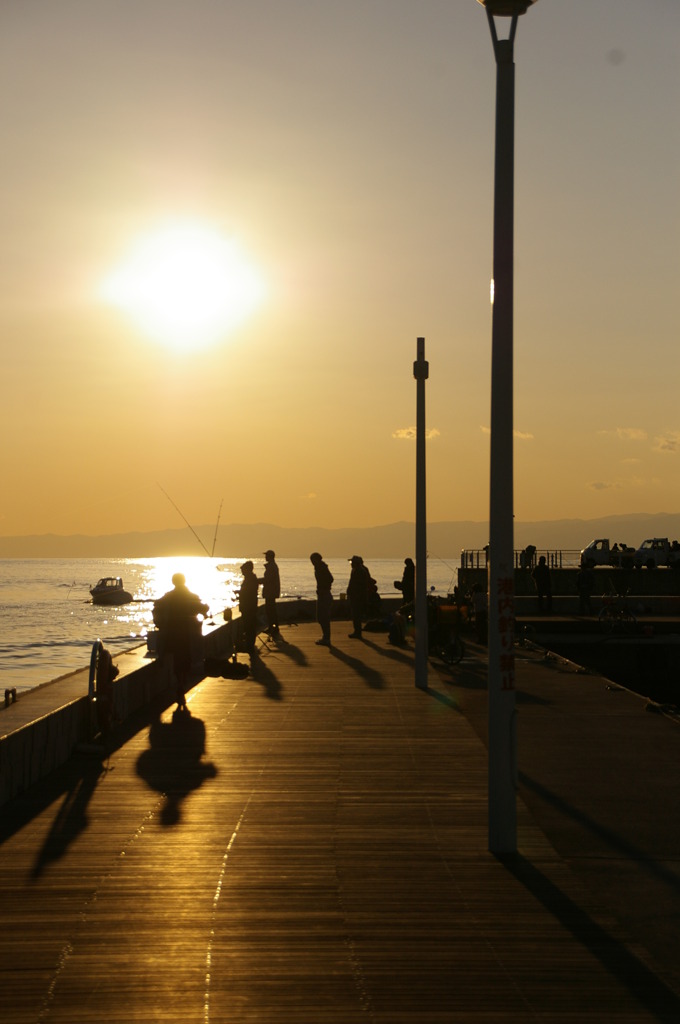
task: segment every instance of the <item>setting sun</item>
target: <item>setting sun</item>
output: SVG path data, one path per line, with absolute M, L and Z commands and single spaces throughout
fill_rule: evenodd
M 100 292 L 101 298 L 126 312 L 143 331 L 164 344 L 179 349 L 199 347 L 216 341 L 245 320 L 260 304 L 264 296 L 264 285 L 260 276 L 234 241 L 227 239 L 214 229 L 194 222 L 180 222 L 162 227 L 137 242 L 121 264 L 103 282 Z

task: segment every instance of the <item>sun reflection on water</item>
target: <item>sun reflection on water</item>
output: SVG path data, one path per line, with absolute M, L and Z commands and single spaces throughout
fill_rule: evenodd
M 152 602 L 172 588 L 172 578 L 175 573 L 181 573 L 185 576 L 187 587 L 209 605 L 209 617 L 219 614 L 226 608 L 237 604 L 237 592 L 240 585 L 240 559 L 227 560 L 202 556 L 173 556 L 144 559 L 130 559 L 125 562 L 134 568 L 135 584 L 135 597 L 137 601 L 147 601 L 148 626 L 152 624 Z M 138 620 L 139 615 L 130 616 L 130 621 Z

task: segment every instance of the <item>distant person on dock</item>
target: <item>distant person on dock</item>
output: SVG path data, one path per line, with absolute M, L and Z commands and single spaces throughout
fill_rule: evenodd
M 550 570 L 546 562 L 546 557 L 542 555 L 532 573 L 532 575 L 536 588 L 538 599 L 539 612 L 550 614 L 552 610 L 552 594 Z
M 276 601 L 280 596 L 280 576 L 278 567 L 275 560 L 275 552 L 270 549 L 264 552 L 265 562 L 264 575 L 261 581 L 262 585 L 262 596 L 264 600 L 267 629 L 270 637 L 274 639 L 280 638 L 280 634 Z
M 246 652 L 252 656 L 255 651 L 255 642 L 258 630 L 257 625 L 258 591 L 259 581 L 254 572 L 254 566 L 252 560 L 247 560 L 241 567 L 241 572 L 243 577 L 238 597 L 238 605 L 242 620 L 244 644 Z
M 472 601 L 474 612 L 475 626 L 478 642 L 481 644 L 486 644 L 488 640 L 488 597 L 486 589 L 481 584 L 477 583 L 472 586 Z
M 332 591 L 333 577 L 327 565 L 319 552 L 313 552 L 310 556 L 310 560 L 314 568 L 317 598 L 316 605 L 316 616 L 322 631 L 322 637 L 316 641 L 317 645 L 331 647 L 331 622 L 333 602 Z
M 415 591 L 415 565 L 412 558 L 408 557 L 404 560 L 404 568 L 401 581 L 394 580 L 394 587 L 402 593 L 404 604 L 410 604 L 414 601 Z
M 177 572 L 172 578 L 173 588 L 156 601 L 153 608 L 153 619 L 160 632 L 161 650 L 163 655 L 170 654 L 173 660 L 173 670 L 177 686 L 176 697 L 179 710 L 187 710 L 186 696 L 193 657 L 201 636 L 201 626 L 197 619 L 199 615 L 206 616 L 209 608 L 199 597 L 188 590 L 184 575 Z
M 594 586 L 595 582 L 594 571 L 589 567 L 582 567 L 578 573 L 576 583 L 579 600 L 579 614 L 584 615 L 592 615 L 592 609 L 591 598 L 594 591 Z
M 371 596 L 371 586 L 372 578 L 361 556 L 355 555 L 350 558 L 351 568 L 350 577 L 347 587 L 347 596 L 350 606 L 350 610 L 353 626 L 353 632 L 349 634 L 350 638 L 362 639 L 363 622 L 369 618 L 369 607 Z
M 527 545 L 526 549 L 523 549 L 520 555 L 520 568 L 525 569 L 532 569 L 536 552 L 536 547 L 533 545 Z

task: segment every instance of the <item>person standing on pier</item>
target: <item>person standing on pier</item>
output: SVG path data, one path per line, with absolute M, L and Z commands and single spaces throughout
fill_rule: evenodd
M 594 591 L 595 579 L 593 570 L 586 566 L 582 566 L 578 574 L 576 581 L 576 585 L 579 598 L 579 615 L 592 615 L 592 607 L 591 598 Z
M 317 645 L 331 647 L 331 622 L 333 602 L 332 591 L 333 577 L 327 565 L 323 560 L 321 554 L 314 551 L 309 557 L 314 567 L 317 597 L 316 606 L 317 619 L 322 631 L 322 637 L 316 641 Z
M 407 557 L 404 561 L 404 568 L 401 581 L 395 580 L 394 585 L 395 589 L 401 591 L 403 598 L 403 604 L 413 604 L 415 592 L 415 565 L 413 559 Z
M 363 622 L 368 618 L 369 591 L 371 576 L 361 557 L 356 555 L 350 559 L 351 567 L 350 577 L 347 588 L 347 598 L 349 602 L 353 626 L 353 632 L 349 634 L 350 638 L 362 639 Z
M 536 588 L 538 599 L 539 612 L 550 614 L 552 610 L 552 595 L 550 571 L 546 561 L 546 557 L 542 555 L 539 559 L 538 563 L 533 571 L 532 575 Z
M 205 616 L 208 612 L 208 605 L 203 603 L 197 595 L 189 591 L 183 573 L 175 573 L 172 578 L 173 588 L 156 601 L 153 608 L 153 619 L 160 632 L 161 648 L 163 654 L 171 655 L 173 660 L 173 669 L 177 687 L 176 698 L 179 710 L 187 710 L 186 698 L 193 656 L 201 636 L 201 626 L 197 619 L 199 615 Z
M 274 639 L 280 639 L 280 634 L 276 601 L 280 596 L 280 576 L 278 567 L 275 560 L 275 552 L 270 549 L 265 552 L 265 562 L 264 575 L 262 581 L 262 595 L 264 602 L 267 621 L 267 629 L 270 637 Z
M 258 630 L 257 624 L 258 591 L 259 581 L 254 572 L 254 566 L 252 561 L 248 560 L 240 567 L 243 578 L 238 597 L 238 604 L 243 626 L 243 632 L 246 652 L 252 656 L 255 649 L 255 642 Z

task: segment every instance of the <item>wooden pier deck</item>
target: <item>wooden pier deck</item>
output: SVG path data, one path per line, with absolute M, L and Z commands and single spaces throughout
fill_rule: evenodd
M 384 1024 L 597 1024 L 680 1021 L 680 823 L 680 734 L 676 721 L 646 711 L 640 698 L 529 651 L 518 658 L 519 760 L 519 855 L 503 862 L 486 851 L 485 651 L 472 645 L 463 663 L 440 674 L 431 666 L 428 692 L 414 688 L 412 648 L 392 648 L 382 633 L 351 641 L 339 622 L 331 650 L 316 646 L 316 625 L 284 626 L 284 643 L 264 648 L 251 677 L 241 681 L 207 678 L 190 691 L 190 716 L 175 716 L 163 702 L 122 726 L 108 758 L 83 753 L 0 810 L 0 1020 L 5 1024 L 119 1024 L 166 1021 L 175 1024 Z

